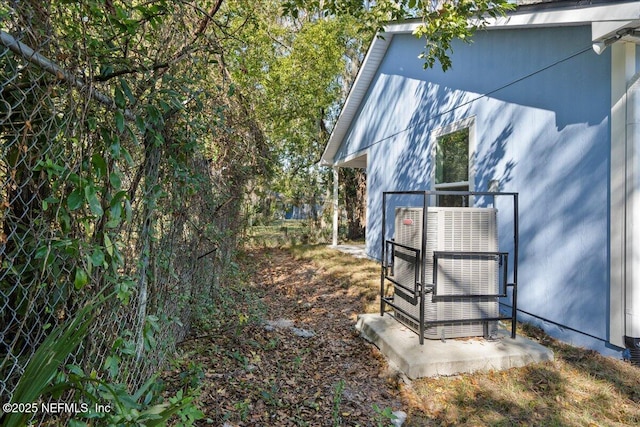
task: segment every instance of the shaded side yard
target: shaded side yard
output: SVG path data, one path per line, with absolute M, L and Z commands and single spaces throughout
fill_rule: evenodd
M 214 328 L 197 330 L 182 346 L 183 358 L 164 378 L 174 388 L 190 380 L 201 387 L 199 402 L 209 424 L 235 426 L 293 425 L 298 426 L 390 426 L 388 415 L 392 410 L 404 410 L 409 416 L 404 426 L 465 425 L 469 426 L 492 425 L 624 426 L 640 424 L 640 369 L 629 364 L 557 342 L 535 328 L 519 327 L 519 332 L 539 341 L 554 350 L 556 361 L 500 372 L 493 372 L 409 381 L 389 368 L 378 350 L 357 336 L 354 327 L 358 313 L 376 311 L 380 269 L 377 263 L 351 257 L 323 246 L 297 246 L 287 250 L 267 247 L 250 251 L 241 261 L 253 271 L 247 285 L 258 297 L 253 305 L 237 311 L 237 318 Z
M 250 251 L 242 261 L 253 265 L 254 273 L 249 284 L 260 297 L 256 303 L 263 304 L 262 321 L 255 323 L 245 318 L 247 323 L 236 330 L 199 330 L 182 345 L 183 363 L 170 372 L 166 380 L 177 386 L 184 380 L 201 382 L 200 405 L 206 417 L 215 425 L 293 426 L 376 425 L 387 425 L 383 412 L 402 408 L 396 374 L 389 370 L 379 351 L 359 338 L 354 328 L 357 313 L 363 310 L 363 298 L 358 288 L 351 287 L 348 279 L 329 274 L 310 261 L 295 259 L 288 252 L 278 249 Z M 244 314 L 239 312 L 241 323 Z

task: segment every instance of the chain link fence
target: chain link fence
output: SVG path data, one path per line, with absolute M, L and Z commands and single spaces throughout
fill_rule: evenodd
M 161 69 L 152 69 L 118 78 L 100 79 L 93 74 L 90 44 L 95 42 L 86 26 L 86 18 L 76 15 L 79 40 L 68 41 L 69 24 L 56 24 L 54 11 L 34 2 L 12 2 L 0 10 L 0 398 L 8 402 L 34 353 L 51 330 L 71 320 L 79 309 L 101 295 L 107 295 L 80 346 L 69 353 L 65 364 L 135 391 L 163 366 L 202 309 L 212 311 L 236 244 L 242 190 L 248 179 L 261 171 L 257 166 L 265 143 L 238 95 L 231 92 L 223 65 L 208 65 L 199 69 L 196 60 L 215 53 L 189 54 L 190 62 L 182 65 L 178 59 Z M 199 78 L 172 77 L 187 71 L 200 74 Z M 216 80 L 209 88 L 203 86 L 203 78 Z M 149 75 L 157 80 L 144 86 Z

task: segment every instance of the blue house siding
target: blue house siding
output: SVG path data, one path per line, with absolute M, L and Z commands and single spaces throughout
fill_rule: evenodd
M 460 44 L 454 46 L 453 69 L 444 74 L 440 69 L 424 70 L 418 56 L 423 43 L 409 34 L 395 35 L 344 140 L 335 157 L 337 162 L 357 153 L 367 153 L 368 199 L 367 249 L 370 256 L 379 258 L 381 243 L 381 200 L 383 191 L 431 189 L 432 161 L 431 133 L 441 127 L 473 116 L 475 123 L 475 172 L 473 184 L 475 191 L 486 191 L 491 180 L 499 180 L 501 191 L 514 191 L 520 194 L 519 308 L 535 316 L 528 319 L 539 323 L 546 319 L 546 329 L 552 328 L 561 339 L 606 352 L 609 326 L 609 254 L 610 74 L 610 59 L 608 55 L 597 56 L 591 49 L 591 26 L 535 29 L 504 29 L 478 32 L 472 45 Z M 510 245 L 510 224 L 503 223 L 500 234 L 502 246 Z M 509 218 L 507 204 L 497 203 L 503 218 Z

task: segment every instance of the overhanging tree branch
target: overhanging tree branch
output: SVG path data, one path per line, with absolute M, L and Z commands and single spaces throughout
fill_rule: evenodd
M 142 67 L 127 69 L 119 70 L 108 74 L 96 76 L 93 80 L 99 82 L 104 82 L 116 77 L 131 74 L 135 74 L 144 71 L 156 71 L 161 69 L 168 68 L 170 64 L 165 62 L 160 64 L 155 64 L 151 67 Z

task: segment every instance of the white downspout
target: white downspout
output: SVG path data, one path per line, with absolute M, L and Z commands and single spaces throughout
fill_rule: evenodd
M 630 43 L 616 43 L 611 46 L 611 108 L 610 127 L 611 131 L 610 172 L 610 299 L 609 342 L 621 348 L 626 347 L 624 342 L 626 318 L 626 288 L 629 281 L 627 277 L 627 270 L 629 266 L 627 249 L 628 243 L 627 188 L 628 178 L 626 170 L 627 166 L 627 84 L 634 76 L 636 67 L 635 54 L 636 45 Z
M 337 247 L 338 243 L 338 231 L 339 223 L 338 225 L 339 215 L 338 209 L 339 183 L 339 178 L 338 167 L 333 167 L 333 217 L 332 240 L 332 245 Z
M 626 120 L 627 146 L 626 154 L 627 188 L 626 237 L 627 235 L 626 249 L 625 324 L 625 344 L 631 351 L 633 364 L 640 364 L 640 225 L 639 221 L 640 217 L 640 74 L 636 74 L 628 84 L 627 93 L 627 111 Z

